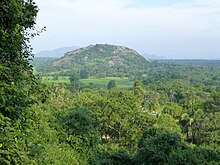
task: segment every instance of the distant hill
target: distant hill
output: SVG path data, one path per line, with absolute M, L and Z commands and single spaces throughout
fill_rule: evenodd
M 52 50 L 47 50 L 39 52 L 35 54 L 35 57 L 51 57 L 58 58 L 64 55 L 67 51 L 71 51 L 76 49 L 79 47 L 73 46 L 71 47 L 65 47 L 59 48 Z
M 164 59 L 167 59 L 165 57 L 161 56 L 154 55 L 148 54 L 143 54 L 144 57 L 150 60 Z
M 51 74 L 69 75 L 74 72 L 79 72 L 85 70 L 89 72 L 91 76 L 100 77 L 111 76 L 127 76 L 132 73 L 134 74 L 140 71 L 145 69 L 147 64 L 148 64 L 148 60 L 146 59 L 134 50 L 123 46 L 118 46 L 106 44 L 98 44 L 94 45 L 91 45 L 71 51 L 67 52 L 64 56 L 56 60 L 52 64 L 54 70 Z

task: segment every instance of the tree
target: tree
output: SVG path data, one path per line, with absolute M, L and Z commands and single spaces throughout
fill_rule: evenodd
M 83 79 L 87 79 L 89 76 L 89 74 L 88 70 L 84 69 L 82 70 L 80 70 L 80 78 Z
M 149 112 L 147 113 L 155 114 L 159 113 L 161 110 L 161 108 L 159 102 L 160 97 L 159 93 L 156 92 L 151 90 L 147 90 L 144 95 L 144 98 L 142 102 L 142 110 Z
M 144 131 L 142 136 L 139 142 L 139 148 L 137 158 L 137 164 L 147 164 L 151 165 L 158 164 L 184 164 L 188 162 L 187 164 L 199 164 L 199 160 L 193 155 L 193 150 L 184 142 L 179 133 L 167 131 L 167 130 L 155 128 L 149 128 Z
M 25 131 L 28 127 L 27 121 L 30 116 L 28 109 L 34 101 L 32 94 L 36 88 L 36 80 L 32 71 L 32 67 L 29 62 L 29 60 L 32 56 L 29 41 L 31 34 L 26 30 L 34 28 L 35 21 L 38 9 L 35 3 L 31 0 L 1 0 L 0 3 L 0 70 L 0 133 L 0 164 L 21 164 L 27 162 L 24 164 L 30 164 L 27 153 L 27 144 L 25 140 Z
M 71 74 L 69 78 L 70 79 L 70 83 L 73 87 L 75 92 L 76 91 L 79 91 L 80 85 L 80 80 L 79 82 L 80 78 L 80 77 L 78 73 L 76 72 L 75 72 Z
M 169 102 L 171 103 L 167 103 L 164 108 L 163 107 L 162 113 L 171 115 L 174 119 L 179 119 L 184 112 L 183 108 L 176 103 L 175 103 Z
M 109 91 L 107 90 L 82 90 L 78 96 L 77 101 L 77 106 L 82 106 L 91 111 L 92 118 L 94 118 L 95 122 L 95 126 L 101 134 L 101 138 L 103 143 L 114 144 L 118 144 L 128 149 L 133 151 L 137 149 L 137 142 L 141 133 L 142 129 L 154 123 L 154 116 L 151 116 L 147 113 L 143 113 L 139 103 L 134 95 L 132 91 L 126 91 L 115 88 Z
M 163 128 L 155 128 L 151 127 L 146 129 L 143 133 L 142 137 L 140 139 L 138 146 L 138 153 L 136 159 L 137 163 L 135 164 L 147 164 L 151 165 L 158 164 L 178 164 L 182 165 L 189 164 L 219 164 L 220 160 L 219 153 L 220 152 L 219 148 L 213 149 L 215 148 L 207 147 L 199 147 L 191 145 L 190 145 L 184 141 L 180 134 Z
M 15 97 L 17 92 L 17 97 L 25 98 L 25 92 L 18 90 L 25 87 L 33 81 L 34 77 L 32 73 L 32 67 L 29 62 L 29 59 L 31 55 L 31 50 L 28 44 L 29 40 L 27 29 L 33 28 L 35 23 L 35 19 L 38 9 L 34 2 L 30 1 L 18 0 L 14 1 L 10 0 L 2 0 L 0 3 L 0 14 L 1 16 L 0 25 L 0 80 L 1 86 L 4 86 L 3 90 L 1 94 L 7 98 L 2 98 L 2 104 L 6 101 L 9 105 L 5 105 L 1 108 L 1 112 L 6 116 L 11 117 L 16 117 L 16 112 L 14 110 L 10 110 L 6 108 L 10 105 L 13 107 L 12 102 L 13 104 L 21 105 L 28 104 L 27 100 L 23 100 L 19 104 Z M 9 93 L 14 96 L 14 103 L 12 98 L 9 104 L 8 99 L 7 97 Z
M 116 87 L 116 83 L 115 80 L 110 80 L 108 84 L 107 83 L 107 87 L 109 90 Z
M 66 130 L 67 136 L 65 140 L 69 143 L 71 147 L 78 151 L 82 152 L 89 151 L 91 152 L 87 153 L 87 156 L 92 157 L 93 154 L 93 157 L 96 153 L 96 148 L 99 141 L 99 136 L 98 132 L 94 127 L 94 121 L 91 117 L 89 113 L 89 112 L 84 109 L 70 109 L 68 114 L 63 117 L 61 121 L 63 124 L 64 122 L 64 129 Z M 91 154 L 90 156 L 88 155 Z
M 180 133 L 181 131 L 180 127 L 179 127 L 174 119 L 174 117 L 173 119 L 170 115 L 166 114 L 159 114 L 157 117 L 157 122 L 153 125 L 156 127 L 161 129 L 162 128 L 173 132 L 177 132 Z
M 202 110 L 199 111 L 195 114 L 196 118 L 195 124 L 194 124 L 197 129 L 196 136 L 197 134 L 197 142 L 200 146 L 201 144 L 206 145 L 213 145 L 220 144 L 220 93 L 216 92 L 212 96 L 208 101 L 204 103 L 204 108 L 203 112 Z
M 143 99 L 144 93 L 143 85 L 141 81 L 135 81 L 134 84 L 133 88 L 134 92 L 134 95 L 138 96 L 142 99 Z
M 58 75 L 54 75 L 53 78 L 53 80 L 58 80 L 59 78 L 59 76 Z

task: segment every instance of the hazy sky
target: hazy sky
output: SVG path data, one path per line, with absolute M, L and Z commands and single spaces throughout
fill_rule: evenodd
M 39 29 L 46 25 L 47 31 L 43 33 L 31 42 L 35 52 L 53 49 L 65 46 L 86 46 L 90 44 L 105 43 L 127 46 L 134 49 L 140 53 L 154 54 L 160 56 L 164 56 L 168 58 L 187 58 L 220 59 L 220 0 L 35 0 L 40 10 L 38 15 L 36 28 Z

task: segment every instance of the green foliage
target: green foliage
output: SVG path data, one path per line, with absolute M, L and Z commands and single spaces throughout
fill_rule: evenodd
M 69 78 L 70 79 L 70 83 L 73 85 L 77 85 L 79 82 L 80 77 L 78 73 L 77 72 L 73 72 Z
M 152 90 L 147 89 L 144 93 L 144 95 L 145 96 L 141 95 L 142 101 L 142 110 L 149 113 L 154 114 L 154 115 L 160 112 L 161 110 L 161 108 L 159 102 L 160 97 L 159 93 L 156 92 Z M 144 97 L 144 99 L 142 98 Z
M 89 71 L 84 69 L 85 70 L 80 70 L 80 77 L 81 79 L 85 79 L 89 78 Z
M 143 134 L 139 143 L 139 147 L 138 154 L 136 159 L 138 163 L 136 164 L 183 164 L 181 165 L 190 164 L 205 164 L 201 158 L 197 156 L 200 155 L 196 153 L 194 149 L 185 142 L 184 142 L 179 133 L 176 133 L 164 130 L 165 129 L 159 129 L 151 128 L 146 130 Z
M 90 117 L 86 110 L 82 109 L 70 109 L 66 115 L 62 116 L 62 118 L 58 120 L 58 122 L 62 127 L 64 130 L 64 136 L 62 136 L 61 141 L 70 145 L 73 150 L 78 152 L 82 158 L 83 159 L 84 159 L 89 163 L 93 163 L 94 165 L 97 156 L 96 154 L 97 150 L 97 146 L 99 142 L 99 137 L 100 137 L 98 132 L 94 127 L 93 123 L 94 123 L 93 119 Z
M 95 86 L 104 88 L 109 82 L 109 81 L 114 80 L 117 85 L 117 88 L 128 88 L 132 87 L 133 83 L 132 81 L 129 81 L 127 77 L 119 78 L 121 77 L 107 77 L 103 78 L 91 78 L 79 80 L 86 85 L 89 85 L 89 83 L 93 83 Z
M 181 133 L 181 129 L 180 128 L 177 124 L 177 123 L 170 115 L 166 114 L 162 114 L 158 115 L 156 123 L 153 125 L 157 128 L 164 129 L 174 132 Z
M 141 81 L 135 81 L 134 84 L 134 88 L 133 86 L 134 90 L 133 88 L 134 92 L 134 96 L 135 94 L 136 96 L 141 98 L 142 99 L 143 99 L 144 93 L 143 85 Z
M 38 74 L 42 76 L 47 76 L 48 71 L 49 72 L 52 72 L 53 68 L 53 66 L 51 66 L 51 63 L 56 59 L 54 58 L 44 58 L 46 57 L 39 58 L 35 56 L 31 62 L 34 67 L 36 71 L 36 74 Z M 57 76 L 59 73 L 58 71 Z
M 33 119 L 29 119 L 31 112 L 29 112 L 29 107 L 35 102 L 33 95 L 36 84 L 36 80 L 32 73 L 32 67 L 29 62 L 29 59 L 31 55 L 31 50 L 28 44 L 30 35 L 27 30 L 34 27 L 36 15 L 38 11 L 37 7 L 33 1 L 13 0 L 2 0 L 0 3 L 0 13 L 1 17 L 0 22 L 0 93 L 0 131 L 0 145 L 1 143 L 0 152 L 0 164 L 23 164 L 21 163 L 32 164 L 28 157 L 28 147 L 25 139 L 26 135 L 26 130 L 30 127 L 29 122 Z
M 198 65 L 193 65 L 188 61 L 170 63 L 170 61 L 158 62 L 148 62 L 136 52 L 125 47 L 97 44 L 68 53 L 59 60 L 51 59 L 35 61 L 37 72 L 45 76 L 54 76 L 54 82 L 63 82 L 67 84 L 52 84 L 46 81 L 41 82 L 33 74 L 33 70 L 29 60 L 32 56 L 29 44 L 29 38 L 38 34 L 29 34 L 27 30 L 34 29 L 35 20 L 38 9 L 35 3 L 31 0 L 1 0 L 0 5 L 0 130 L 0 164 L 110 164 L 199 164 L 220 164 L 220 158 L 220 121 L 220 95 L 219 91 L 220 80 L 218 63 L 203 62 Z M 127 87 L 127 89 L 116 89 L 116 82 L 118 87 Z M 133 88 L 128 89 L 134 83 Z M 105 89 L 107 85 L 110 90 Z M 184 63 L 180 65 L 175 63 Z M 60 77 L 64 75 L 69 77 Z
M 74 147 L 75 147 L 75 143 L 79 143 L 78 141 L 84 145 L 88 147 L 94 148 L 98 143 L 97 138 L 98 140 L 98 134 L 93 125 L 94 121 L 93 120 L 85 110 L 79 109 L 72 109 L 69 114 L 62 119 L 63 124 L 64 123 L 66 128 L 69 135 L 68 139 L 66 140 Z
M 164 107 L 162 111 L 162 113 L 167 114 L 168 114 L 174 118 L 175 119 L 180 119 L 182 115 L 184 112 L 183 108 L 176 103 L 174 103 L 170 102 L 172 103 L 167 103 Z
M 121 78 L 119 77 L 113 77 L 97 78 L 92 77 L 85 79 L 81 79 L 79 80 L 81 84 L 83 84 L 85 85 L 80 87 L 82 88 L 86 88 L 84 87 L 91 88 L 105 88 L 109 81 L 114 80 L 116 82 L 117 86 L 117 88 L 131 88 L 133 85 L 133 81 L 131 81 L 126 77 Z M 69 76 L 58 76 L 58 80 L 54 80 L 54 76 L 50 76 L 42 77 L 42 81 L 45 82 L 49 83 L 64 84 L 70 84 Z
M 23 142 L 22 137 L 24 137 L 21 132 L 18 132 L 15 130 L 19 128 L 13 125 L 12 124 L 12 120 L 7 117 L 4 117 L 1 113 L 0 115 L 0 155 L 1 155 L 0 159 L 0 163 L 3 164 L 17 164 L 23 162 L 29 162 L 28 159 L 27 154 L 25 151 L 26 146 L 25 145 L 24 140 Z M 15 124 L 19 124 L 18 122 Z
M 141 164 L 145 163 L 148 164 L 165 164 L 167 159 L 167 156 L 172 153 L 172 150 L 176 149 L 179 147 L 183 148 L 182 147 L 180 143 L 180 137 L 175 133 L 167 133 L 167 132 L 159 134 L 153 134 L 154 130 L 149 130 L 143 134 L 145 135 L 143 136 L 139 145 L 138 162 Z
M 18 116 L 31 102 L 30 96 L 29 92 L 32 87 L 34 79 L 32 72 L 31 66 L 28 59 L 30 55 L 30 50 L 27 44 L 29 40 L 28 36 L 24 34 L 28 28 L 32 28 L 35 23 L 35 19 L 37 12 L 37 7 L 34 2 L 30 1 L 26 2 L 22 1 L 6 1 L 4 0 L 0 2 L 0 14 L 2 18 L 0 22 L 0 74 L 1 98 L 0 97 L 1 103 L 1 111 L 3 114 L 5 116 L 13 118 Z
M 53 80 L 58 80 L 60 78 L 56 75 L 54 75 L 53 78 Z
M 146 113 L 142 113 L 140 103 L 136 102 L 136 98 L 133 93 L 134 92 L 129 91 L 125 91 L 114 89 L 109 92 L 104 90 L 99 93 L 95 91 L 81 91 L 78 97 L 77 101 L 78 106 L 84 106 L 91 111 L 91 115 L 95 120 L 95 126 L 101 134 L 103 144 L 104 143 L 115 144 L 119 144 L 122 146 L 126 147 L 130 150 L 135 150 L 137 145 L 138 138 L 141 133 L 141 130 L 145 127 L 152 124 L 154 121 L 153 117 L 150 116 Z
M 130 165 L 134 164 L 133 158 L 131 154 L 130 154 L 128 150 L 122 147 L 120 147 L 117 145 L 111 145 L 107 144 L 109 145 L 100 145 L 99 148 L 99 156 L 100 154 L 99 160 L 100 158 L 99 164 L 104 165 L 119 165 L 123 164 Z
M 107 87 L 109 90 L 116 87 L 116 83 L 115 80 L 110 80 L 108 84 L 107 83 Z
M 34 102 L 32 98 L 29 98 L 30 96 L 28 92 L 30 92 L 30 87 L 26 86 L 26 88 L 23 88 L 23 84 L 20 85 L 20 84 L 11 83 L 7 84 L 3 82 L 4 83 L 0 83 L 1 88 L 0 95 L 0 100 L 1 104 L 0 106 L 1 114 L 12 119 L 18 119 L 24 111 L 26 111 L 27 106 Z
M 116 46 L 105 44 L 97 44 L 95 45 L 91 45 L 87 47 L 81 48 L 71 52 L 67 52 L 64 56 L 59 59 L 55 61 L 51 61 L 51 63 L 49 66 L 50 70 L 42 69 L 38 68 L 38 63 L 36 63 L 37 70 L 42 71 L 48 75 L 50 74 L 71 75 L 72 72 L 79 71 L 82 78 L 86 78 L 89 76 L 102 78 L 105 77 L 127 77 L 131 74 L 135 74 L 139 72 L 144 72 L 143 68 L 146 68 L 148 61 L 143 57 L 133 50 L 125 47 L 120 46 Z
M 70 81 L 70 83 L 72 86 L 74 91 L 79 91 L 80 87 L 80 81 L 79 83 L 80 78 L 79 74 L 76 72 L 71 73 L 71 76 L 69 77 Z

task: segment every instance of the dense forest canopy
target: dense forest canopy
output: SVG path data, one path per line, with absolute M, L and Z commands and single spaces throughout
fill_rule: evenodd
M 0 164 L 79 164 L 128 165 L 155 164 L 220 164 L 220 70 L 219 61 L 172 61 L 153 61 L 137 60 L 137 58 L 129 59 L 127 65 L 123 65 L 108 74 L 94 73 L 87 67 L 88 63 L 80 64 L 72 62 L 70 66 L 77 67 L 64 74 L 57 71 L 53 75 L 53 82 L 44 80 L 50 79 L 51 73 L 54 69 L 51 64 L 60 64 L 56 59 L 34 59 L 34 70 L 30 63 L 31 49 L 28 39 L 37 34 L 30 34 L 29 30 L 34 28 L 38 8 L 32 0 L 0 0 L 0 7 Z M 103 59 L 99 47 L 94 53 L 98 52 L 95 66 L 97 70 L 105 72 L 103 65 Z M 129 81 L 132 85 L 118 87 L 118 83 Z M 109 82 L 103 84 L 103 78 L 109 78 Z M 140 62 L 138 68 L 132 65 L 138 61 Z M 67 82 L 60 82 L 61 77 Z M 62 65 L 61 70 L 67 65 Z M 98 58 L 101 63 L 97 62 Z

